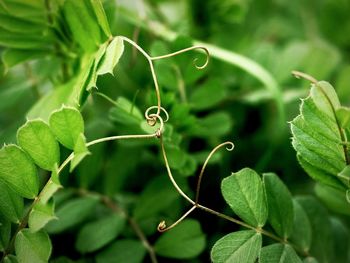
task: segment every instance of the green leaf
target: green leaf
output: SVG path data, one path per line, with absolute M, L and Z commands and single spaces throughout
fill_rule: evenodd
M 46 232 L 42 231 L 37 232 L 33 233 L 28 229 L 23 229 L 17 234 L 15 242 L 15 249 L 17 257 L 19 262 L 24 263 L 32 263 L 34 262 L 39 263 L 43 262 L 43 263 L 47 262 L 51 254 L 52 248 L 51 242 Z
M 211 251 L 211 260 L 215 263 L 238 262 L 250 263 L 254 263 L 259 255 L 262 244 L 262 239 L 261 234 L 255 232 L 251 230 L 244 230 L 231 233 L 218 240 L 214 245 Z
M 3 182 L 0 179 L 0 213 L 1 217 L 3 216 L 4 218 L 14 223 L 18 223 L 21 218 L 23 214 L 24 204 L 23 199 Z
M 287 239 L 292 231 L 294 216 L 292 197 L 288 189 L 278 176 L 272 173 L 263 174 L 263 181 L 265 188 L 266 195 L 268 207 L 268 219 L 271 225 L 278 235 L 284 239 Z
M 0 46 L 3 46 L 9 48 L 25 50 L 38 50 L 42 51 L 44 50 L 48 52 L 49 50 L 51 40 L 48 35 L 42 35 L 44 34 L 39 35 L 27 34 L 20 34 L 8 31 L 0 27 Z
M 26 61 L 35 59 L 47 56 L 47 51 L 37 50 L 30 50 L 10 49 L 6 49 L 2 54 L 2 60 L 5 66 L 6 70 L 18 64 L 22 63 Z
M 2 220 L 0 223 L 0 251 L 4 251 L 10 241 L 11 237 L 11 223 L 10 221 Z
M 113 38 L 113 39 L 109 44 L 104 55 L 100 66 L 99 66 L 97 71 L 98 75 L 102 75 L 108 73 L 112 74 L 113 76 L 113 70 L 117 64 L 124 51 L 124 44 L 122 38 L 117 36 Z
M 348 262 L 349 260 L 349 255 L 348 251 L 350 241 L 348 228 L 340 219 L 336 218 L 331 218 L 332 231 L 334 239 L 334 257 L 331 262 Z
M 18 263 L 18 262 L 17 258 L 13 255 L 7 255 L 4 259 L 4 263 Z
M 186 219 L 180 224 L 172 231 L 166 232 L 161 235 L 156 242 L 154 246 L 155 252 L 159 255 L 165 257 L 177 259 L 188 259 L 193 258 L 199 255 L 205 249 L 206 239 L 200 227 L 200 224 L 195 220 L 190 219 Z
M 232 119 L 228 113 L 226 112 L 215 112 L 203 118 L 199 119 L 198 120 L 195 126 L 190 131 L 193 135 L 201 137 L 220 136 L 222 136 L 226 134 L 231 130 L 233 123 L 232 124 Z M 211 128 L 215 126 L 215 129 Z
M 135 209 L 133 214 L 135 219 L 141 219 L 139 220 L 145 219 L 157 214 L 162 211 L 169 207 L 178 197 L 178 193 L 173 189 L 172 185 L 168 184 L 168 178 L 162 176 L 160 177 L 158 176 L 148 184 L 141 194 L 141 195 L 136 204 Z
M 56 209 L 56 216 L 58 219 L 50 222 L 46 227 L 47 231 L 52 234 L 59 233 L 82 222 L 85 218 L 94 212 L 94 209 L 98 202 L 98 198 L 91 196 L 83 197 L 70 200 L 61 206 Z
M 120 233 L 123 229 L 125 224 L 125 218 L 118 215 L 114 214 L 109 216 L 87 224 L 82 227 L 78 234 L 75 246 L 79 252 L 83 253 L 92 252 L 97 250 L 101 248 L 116 238 Z
M 190 98 L 190 102 L 193 109 L 198 110 L 203 110 L 211 108 L 216 105 L 221 101 L 226 98 L 227 92 L 227 91 L 223 85 L 221 84 L 219 80 L 214 79 L 207 82 L 202 86 L 198 87 L 191 95 Z
M 107 37 L 110 37 L 111 35 L 109 24 L 107 18 L 107 17 L 103 8 L 102 2 L 99 0 L 90 0 L 92 7 L 93 10 L 97 18 L 97 20 L 100 26 Z
M 144 258 L 146 254 L 146 250 L 143 244 L 139 240 L 125 239 L 123 240 L 119 240 L 110 245 L 96 256 L 96 263 L 112 263 L 119 262 L 138 263 L 142 263 Z
M 101 41 L 100 29 L 93 16 L 95 14 L 91 14 L 86 1 L 65 0 L 63 10 L 66 21 L 67 20 L 69 28 L 72 33 L 74 40 L 87 52 L 92 52 L 96 50 Z
M 74 156 L 72 160 L 71 159 L 70 172 L 72 172 L 75 168 L 86 156 L 91 154 L 86 145 L 86 141 L 85 137 L 83 133 L 81 133 L 77 140 L 77 141 L 74 148 Z
M 17 135 L 17 139 L 18 143 L 32 158 L 37 165 L 43 169 L 50 171 L 53 170 L 55 165 L 59 163 L 60 156 L 59 145 L 51 131 L 48 125 L 44 122 L 40 120 L 31 120 L 26 122 L 23 126 L 18 129 Z
M 298 256 L 293 248 L 289 245 L 278 244 L 274 244 L 262 248 L 261 251 L 259 259 L 259 263 L 300 263 L 302 262 L 300 258 Z
M 312 229 L 312 242 L 310 250 L 310 254 L 314 256 L 318 261 L 323 262 L 330 262 L 331 257 L 333 253 L 333 239 L 331 231 L 331 225 L 327 211 L 316 199 L 310 196 L 305 196 L 303 197 L 298 197 L 297 200 L 304 209 L 308 216 Z
M 131 102 L 127 99 L 123 97 L 119 97 L 116 101 L 115 106 L 110 110 L 109 117 L 111 120 L 124 125 L 140 125 L 143 119 L 144 119 L 142 114 L 140 110 Z
M 31 198 L 35 198 L 38 193 L 39 189 L 39 180 L 36 168 L 34 164 L 31 160 L 29 156 L 19 147 L 15 145 L 5 145 L 0 151 L 0 180 L 2 180 L 13 190 L 23 197 L 33 199 Z
M 33 232 L 36 232 L 40 230 L 51 221 L 58 218 L 55 217 L 54 209 L 55 207 L 53 201 L 47 203 L 37 202 L 31 211 L 29 215 L 28 225 L 30 230 Z
M 339 123 L 342 128 L 346 128 L 350 129 L 350 108 L 346 107 L 339 107 L 336 111 L 336 116 Z
M 310 221 L 303 207 L 299 204 L 297 200 L 293 200 L 294 212 L 294 218 L 293 229 L 292 234 L 290 238 L 295 245 L 296 245 L 306 252 L 308 252 L 310 248 L 312 239 L 312 229 Z
M 318 262 L 315 258 L 311 257 L 308 257 L 304 259 L 303 262 L 304 263 L 318 263 Z
M 260 227 L 264 226 L 268 216 L 268 211 L 263 187 L 262 182 L 259 175 L 253 170 L 249 168 L 245 168 L 234 174 L 224 179 L 221 184 L 221 191 L 225 200 L 236 214 L 246 222 L 253 226 Z
M 58 189 L 62 188 L 62 186 L 59 180 L 58 173 L 58 168 L 56 164 L 51 174 L 51 176 L 48 182 L 44 188 L 42 190 L 40 196 L 41 194 L 40 202 L 44 204 L 46 204 L 53 195 Z
M 346 199 L 346 195 L 344 191 L 341 191 L 332 187 L 317 183 L 315 187 L 315 192 L 318 198 L 332 211 L 342 214 L 346 215 L 350 215 L 350 203 L 348 203 Z
M 291 123 L 291 128 L 293 135 L 292 143 L 297 153 L 298 159 L 301 165 L 308 174 L 314 179 L 324 184 L 332 186 L 341 189 L 345 189 L 344 184 L 347 185 L 348 183 L 340 180 L 337 176 L 343 170 L 346 165 L 345 146 L 342 145 L 343 135 L 335 114 L 340 107 L 339 100 L 332 86 L 325 82 L 318 82 L 312 86 L 309 97 L 302 101 L 300 109 L 300 115 L 295 118 Z
M 72 107 L 68 107 L 63 105 L 62 108 L 52 113 L 49 119 L 50 128 L 53 133 L 61 144 L 62 144 L 67 148 L 73 150 L 81 133 L 84 133 L 84 121 L 80 113 L 76 108 Z

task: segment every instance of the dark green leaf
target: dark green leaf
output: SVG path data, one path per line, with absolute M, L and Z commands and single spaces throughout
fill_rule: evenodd
M 4 251 L 7 247 L 9 242 L 10 242 L 11 236 L 11 222 L 9 221 L 4 220 L 0 221 L 0 251 Z
M 84 253 L 96 251 L 110 242 L 118 236 L 123 229 L 125 223 L 125 219 L 119 215 L 114 214 L 109 216 L 87 224 L 82 227 L 78 234 L 76 242 L 76 247 L 79 252 Z
M 20 195 L 26 198 L 35 198 L 39 190 L 39 179 L 37 173 L 36 167 L 27 154 L 16 145 L 5 145 L 0 151 L 0 179 L 4 181 L 7 185 Z
M 58 142 L 57 142 L 48 125 L 44 122 L 40 120 L 31 120 L 26 122 L 27 123 L 18 129 L 17 135 L 17 139 L 18 143 L 32 158 L 37 165 L 42 168 L 49 171 L 53 170 L 55 165 L 59 163 L 60 155 Z
M 143 244 L 139 240 L 125 239 L 123 240 L 119 240 L 110 245 L 96 256 L 96 263 L 112 263 L 119 262 L 138 263 L 142 263 L 144 258 L 146 254 L 146 250 Z
M 266 201 L 263 187 L 262 182 L 259 175 L 253 170 L 248 168 L 244 168 L 238 172 L 233 174 L 222 181 L 221 187 L 221 191 L 226 201 L 235 213 L 240 217 L 246 222 L 251 225 L 258 227 L 262 227 L 265 223 L 268 217 L 268 213 Z
M 332 261 L 333 262 L 349 262 L 349 252 L 348 254 L 350 241 L 349 236 L 349 231 L 346 225 L 343 223 L 337 218 L 331 218 L 332 231 L 334 239 L 334 257 Z
M 174 230 L 164 233 L 159 237 L 154 246 L 155 252 L 159 255 L 165 257 L 179 259 L 188 259 L 193 258 L 197 256 L 204 250 L 206 242 L 205 237 L 201 230 L 200 225 L 197 221 L 190 219 L 186 219 L 179 224 Z
M 12 49 L 8 49 L 2 53 L 2 59 L 5 65 L 6 69 L 7 70 L 12 67 L 18 64 L 22 63 L 26 61 L 43 57 L 47 55 L 47 51 L 37 50 L 28 50 Z
M 17 258 L 13 255 L 7 255 L 4 259 L 4 263 L 18 263 L 18 262 Z
M 293 200 L 294 212 L 294 221 L 292 234 L 290 238 L 294 244 L 295 244 L 299 247 L 306 252 L 308 252 L 310 248 L 312 239 L 312 229 L 310 221 L 303 207 L 299 204 L 297 200 Z
M 15 242 L 15 249 L 17 257 L 19 262 L 24 263 L 32 263 L 34 262 L 39 263 L 43 263 L 47 262 L 51 254 L 52 248 L 51 242 L 46 232 L 42 231 L 37 232 L 33 233 L 28 229 L 22 229 L 17 235 Z
M 283 239 L 287 239 L 292 231 L 294 215 L 292 197 L 288 189 L 285 185 L 279 178 L 276 174 L 268 173 L 263 175 L 263 180 L 265 188 L 267 200 L 268 208 L 268 219 L 271 225 L 278 235 L 282 237 Z
M 215 263 L 238 262 L 250 263 L 254 263 L 259 255 L 262 244 L 262 239 L 261 234 L 255 232 L 251 230 L 245 230 L 228 234 L 216 242 L 211 251 L 211 260 Z
M 259 259 L 259 263 L 300 263 L 302 262 L 300 258 L 298 256 L 293 248 L 289 245 L 278 244 L 274 244 L 262 248 L 261 251 Z
M 5 184 L 4 182 L 0 181 L 0 201 L 1 199 L 0 206 L 0 218 L 3 217 L 8 220 L 15 223 L 18 223 L 22 216 L 23 212 L 24 205 L 23 200 L 20 196 Z
M 94 209 L 98 202 L 98 198 L 91 196 L 87 197 L 83 197 L 70 200 L 59 207 L 56 211 L 56 216 L 58 220 L 51 221 L 46 227 L 49 233 L 58 233 L 63 231 L 73 226 L 78 224 L 84 220 L 88 216 L 94 212 Z

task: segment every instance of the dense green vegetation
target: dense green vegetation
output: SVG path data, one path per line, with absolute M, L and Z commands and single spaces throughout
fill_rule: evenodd
M 224 262 L 349 262 L 350 170 L 350 62 L 350 2 L 327 0 L 298 1 L 160 0 L 106 1 L 94 0 L 0 0 L 0 110 L 0 142 L 5 145 L 0 149 L 0 248 L 1 262 Z

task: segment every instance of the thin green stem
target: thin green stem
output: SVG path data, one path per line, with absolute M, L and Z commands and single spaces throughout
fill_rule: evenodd
M 103 98 L 115 106 L 117 106 L 119 105 L 115 102 L 117 101 L 115 101 L 108 96 L 103 93 L 99 92 L 95 92 L 92 94 L 95 94 Z

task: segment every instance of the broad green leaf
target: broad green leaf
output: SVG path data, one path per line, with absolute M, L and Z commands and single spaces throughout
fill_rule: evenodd
M 0 218 L 4 217 L 6 219 L 14 223 L 18 223 L 21 218 L 23 214 L 24 205 L 22 197 L 21 197 L 4 183 L 0 179 Z
M 85 137 L 83 133 L 81 133 L 79 137 L 77 139 L 76 143 L 74 147 L 74 156 L 72 160 L 71 159 L 70 172 L 72 172 L 75 168 L 86 156 L 91 154 L 86 145 L 86 141 Z
M 284 239 L 287 239 L 292 231 L 294 216 L 292 197 L 288 189 L 278 176 L 272 173 L 267 173 L 263 175 L 263 181 L 265 188 L 266 195 L 268 207 L 268 219 L 271 225 L 278 235 Z
M 312 241 L 310 250 L 310 254 L 314 256 L 318 261 L 323 262 L 330 262 L 331 258 L 333 254 L 333 237 L 331 231 L 331 225 L 327 211 L 316 199 L 310 196 L 303 196 L 296 199 L 300 205 L 305 209 L 303 210 L 307 213 L 312 229 Z
M 224 263 L 235 262 L 254 263 L 259 255 L 262 244 L 262 239 L 261 234 L 255 232 L 251 230 L 244 230 L 231 233 L 218 240 L 214 245 L 211 251 L 211 260 L 215 263 Z
M 197 110 L 201 110 L 208 109 L 216 105 L 226 97 L 227 93 L 227 91 L 220 81 L 216 80 L 212 80 L 207 82 L 202 86 L 198 87 L 191 95 L 190 98 L 190 102 L 193 109 Z
M 335 114 L 340 107 L 339 100 L 332 86 L 325 82 L 318 82 L 312 86 L 309 97 L 302 101 L 300 109 L 300 115 L 295 118 L 291 123 L 291 128 L 293 135 L 292 143 L 297 153 L 298 159 L 301 165 L 308 174 L 314 179 L 324 184 L 332 186 L 343 190 L 348 183 L 340 180 L 337 176 L 344 168 L 346 165 L 345 146 L 342 145 L 343 135 Z
M 78 234 L 77 239 L 75 245 L 78 251 L 82 253 L 92 252 L 97 250 L 101 248 L 116 238 L 120 233 L 123 229 L 125 224 L 125 219 L 119 215 L 114 214 L 109 216 L 108 216 L 93 222 L 88 223 L 81 228 Z
M 90 0 L 92 7 L 93 10 L 97 18 L 97 20 L 100 26 L 107 37 L 110 37 L 111 35 L 109 24 L 104 10 L 103 7 L 101 0 Z
M 54 111 L 49 118 L 49 122 L 50 128 L 53 133 L 61 144 L 63 144 L 67 148 L 73 150 L 81 133 L 84 133 L 84 121 L 80 112 L 76 108 L 72 107 L 62 106 L 61 110 Z
M 349 260 L 349 252 L 348 254 L 350 241 L 348 228 L 340 219 L 333 217 L 335 218 L 331 218 L 332 233 L 334 238 L 334 257 L 331 262 L 348 262 Z
M 168 161 L 170 168 L 175 169 L 181 169 L 184 165 L 186 161 L 186 157 L 187 153 L 182 150 L 179 146 L 170 144 L 166 144 L 165 147 L 166 152 L 168 157 Z
M 232 119 L 228 113 L 223 111 L 221 112 L 216 112 L 209 115 L 203 118 L 199 119 L 198 119 L 196 124 L 191 130 L 191 134 L 201 137 L 220 136 L 222 136 L 226 134 L 231 130 L 233 123 L 232 124 Z M 215 127 L 215 129 L 212 128 Z
M 278 244 L 274 244 L 262 248 L 261 251 L 259 258 L 259 263 L 300 263 L 302 262 L 300 258 L 298 256 L 293 248 L 289 245 Z
M 124 240 L 119 240 L 110 245 L 96 256 L 96 263 L 112 263 L 119 262 L 138 263 L 142 263 L 144 258 L 146 254 L 146 249 L 143 244 L 139 240 L 127 239 L 122 239 Z
M 230 176 L 224 179 L 221 184 L 221 191 L 224 198 L 229 205 L 235 213 L 247 223 L 253 226 L 260 227 L 264 226 L 268 216 L 267 206 L 262 182 L 259 175 L 253 170 L 249 168 L 245 168 L 235 173 Z
M 40 120 L 31 120 L 26 122 L 22 127 L 20 127 L 17 133 L 17 139 L 18 143 L 32 158 L 37 165 L 43 169 L 50 171 L 54 169 L 55 165 L 59 163 L 60 157 L 59 145 L 51 131 L 48 125 L 44 122 Z
M 111 109 L 109 114 L 109 118 L 113 121 L 114 121 L 120 124 L 127 125 L 140 125 L 142 121 L 144 118 L 140 110 L 131 102 L 127 99 L 123 97 L 118 97 L 115 104 L 116 106 Z
M 87 1 L 66 0 L 63 7 L 64 16 L 68 23 L 69 29 L 71 30 L 74 40 L 83 48 L 85 52 L 92 52 L 96 50 L 98 46 L 101 42 L 101 35 L 100 29 L 98 25 L 95 20 L 94 14 L 91 14 L 88 6 Z
M 140 220 L 148 218 L 155 215 L 160 212 L 163 211 L 171 205 L 178 197 L 178 193 L 173 189 L 172 185 L 168 184 L 168 178 L 162 176 L 156 178 L 149 183 L 143 191 L 141 195 L 136 204 L 135 209 L 133 214 L 135 218 Z
M 54 210 L 55 206 L 53 201 L 46 203 L 45 204 L 39 201 L 35 205 L 31 211 L 29 215 L 28 225 L 31 232 L 36 232 L 42 229 L 49 222 L 55 219 L 57 219 L 55 216 Z
M 5 145 L 0 151 L 0 180 L 4 181 L 9 187 L 23 197 L 33 199 L 31 198 L 35 198 L 38 193 L 39 189 L 39 180 L 36 168 L 34 164 L 31 160 L 29 156 L 19 147 L 15 145 Z
M 114 69 L 123 53 L 124 49 L 124 44 L 122 38 L 117 36 L 113 38 L 113 39 L 109 44 L 104 55 L 100 66 L 99 66 L 97 71 L 98 75 L 102 75 L 108 73 L 112 74 L 113 76 L 113 69 Z
M 318 183 L 317 183 L 315 187 L 315 192 L 318 198 L 326 205 L 328 209 L 335 212 L 346 215 L 350 215 L 350 205 L 347 201 L 346 199 L 346 195 L 344 192 L 329 186 Z
M 58 189 L 62 188 L 62 186 L 59 180 L 58 173 L 58 168 L 56 164 L 51 174 L 51 176 L 49 180 L 41 192 L 41 197 L 40 202 L 44 204 L 46 204 L 53 195 Z
M 2 220 L 1 222 L 0 220 L 0 251 L 4 251 L 7 247 L 9 242 L 10 242 L 11 236 L 11 222 L 6 220 Z
M 339 123 L 342 128 L 350 128 L 350 108 L 346 107 L 339 107 L 336 111 L 336 116 Z
M 206 240 L 205 236 L 202 231 L 198 222 L 192 219 L 186 219 L 179 224 L 174 230 L 164 233 L 159 237 L 154 246 L 155 252 L 159 255 L 165 257 L 177 259 L 188 259 L 193 258 L 197 256 L 202 253 L 205 248 Z
M 33 233 L 28 229 L 23 229 L 17 234 L 15 242 L 15 249 L 18 260 L 21 263 L 32 263 L 34 262 L 39 263 L 43 263 L 47 262 L 51 254 L 52 248 L 51 242 L 49 237 L 46 232 L 42 231 L 37 232 Z
M 52 234 L 59 233 L 82 222 L 87 216 L 94 213 L 94 209 L 98 202 L 98 198 L 93 196 L 86 197 L 82 197 L 71 200 L 65 203 L 61 206 L 56 209 L 56 216 L 58 219 L 50 222 L 46 227 L 47 231 Z
M 297 200 L 293 199 L 294 213 L 294 218 L 293 229 L 292 234 L 290 238 L 295 245 L 296 245 L 306 252 L 308 252 L 310 248 L 312 239 L 312 229 L 310 221 L 303 207 L 299 204 Z

